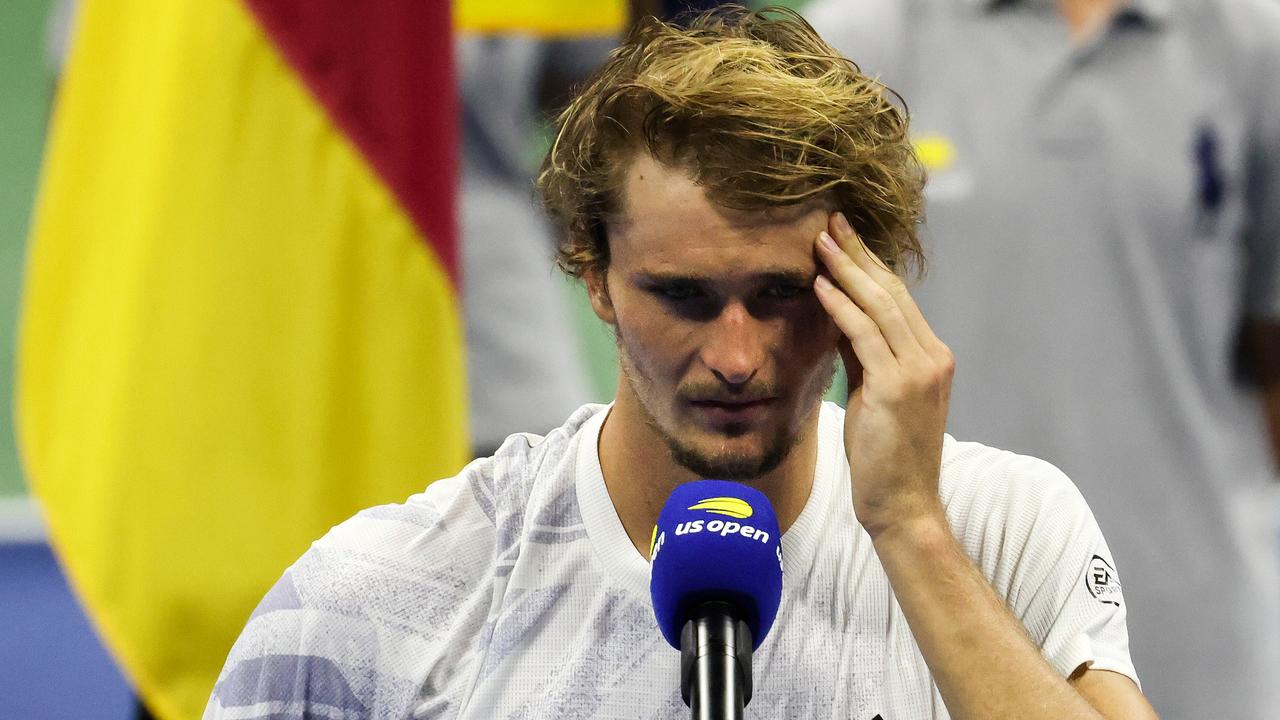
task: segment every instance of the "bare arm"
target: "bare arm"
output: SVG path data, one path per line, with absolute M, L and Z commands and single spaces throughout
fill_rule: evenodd
M 1144 720 L 1157 717 L 1134 683 L 1125 676 L 1105 671 L 1083 670 L 1070 682 L 1058 676 L 983 576 L 959 547 L 944 517 L 922 519 L 886 529 L 875 540 L 875 546 L 904 613 L 949 710 L 957 718 L 1096 718 Z
M 867 531 L 949 712 L 957 719 L 1096 720 L 1100 718 L 1146 720 L 1156 716 L 1132 682 L 1127 685 L 1087 670 L 1071 683 L 1052 668 L 953 536 L 938 495 L 942 445 L 954 360 L 949 350 L 932 332 L 901 280 L 877 261 L 838 213 L 816 245 L 830 278 L 820 277 L 814 287 L 820 300 L 848 341 L 843 356 L 852 381 L 845 430 L 857 518 Z
M 1133 718 L 1137 719 L 1156 718 L 1156 714 L 1134 682 L 1124 675 L 1104 670 L 1087 670 L 1082 666 L 1072 676 L 1069 681 L 1075 690 L 1088 701 L 1104 717 L 1113 720 Z

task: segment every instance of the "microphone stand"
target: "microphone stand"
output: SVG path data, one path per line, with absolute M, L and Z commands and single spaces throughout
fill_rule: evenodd
M 751 666 L 752 640 L 749 628 L 732 605 L 721 601 L 708 601 L 695 606 L 681 633 L 681 679 L 682 697 L 691 710 L 692 720 L 744 720 L 743 709 L 752 697 L 752 677 Z

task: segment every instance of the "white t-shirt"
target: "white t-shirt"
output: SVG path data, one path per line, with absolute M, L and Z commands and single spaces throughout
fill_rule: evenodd
M 475 461 L 454 478 L 439 481 L 406 503 L 372 508 L 334 528 L 289 569 L 256 610 L 232 651 L 206 710 L 206 719 L 275 717 L 390 718 L 687 718 L 679 690 L 679 653 L 663 641 L 652 612 L 646 563 L 624 531 L 603 482 L 596 441 L 609 407 L 589 404 L 548 436 L 513 435 L 493 457 Z M 813 489 L 799 519 L 782 537 L 785 570 L 782 601 L 774 628 L 753 657 L 754 696 L 747 709 L 748 717 L 906 720 L 949 717 L 870 542 L 853 516 L 849 475 L 842 442 L 843 410 L 826 403 L 820 414 L 820 437 Z M 1083 663 L 1137 678 L 1128 653 L 1124 602 L 1109 551 L 1088 507 L 1070 481 L 1047 462 L 946 438 L 940 487 L 950 521 L 964 548 L 1026 628 L 1054 668 L 1064 676 Z

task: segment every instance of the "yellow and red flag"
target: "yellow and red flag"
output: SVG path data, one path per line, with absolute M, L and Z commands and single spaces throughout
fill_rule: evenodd
M 627 19 L 628 5 L 627 0 L 455 0 L 456 27 L 461 31 L 471 33 L 501 33 L 510 32 L 554 36 L 613 35 L 621 32 Z
M 165 0 L 84 1 L 52 123 L 31 238 L 18 354 L 17 421 L 25 472 L 46 514 L 50 535 L 69 576 L 109 647 L 154 711 L 163 718 L 198 718 L 231 644 L 264 591 L 313 539 L 360 507 L 398 500 L 457 470 L 466 458 L 463 358 L 453 206 L 457 144 L 449 4 L 430 0 Z

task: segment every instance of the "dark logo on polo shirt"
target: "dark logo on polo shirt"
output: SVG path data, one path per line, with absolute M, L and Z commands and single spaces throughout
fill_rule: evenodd
M 1120 607 L 1122 598 L 1122 588 L 1115 570 L 1107 560 L 1098 555 L 1093 555 L 1086 572 L 1085 579 L 1086 588 L 1092 596 L 1100 602 Z
M 1216 230 L 1219 214 L 1227 191 L 1225 174 L 1222 163 L 1220 141 L 1212 124 L 1205 122 L 1198 128 L 1193 148 L 1194 161 L 1197 171 L 1197 231 L 1202 235 L 1212 235 Z

